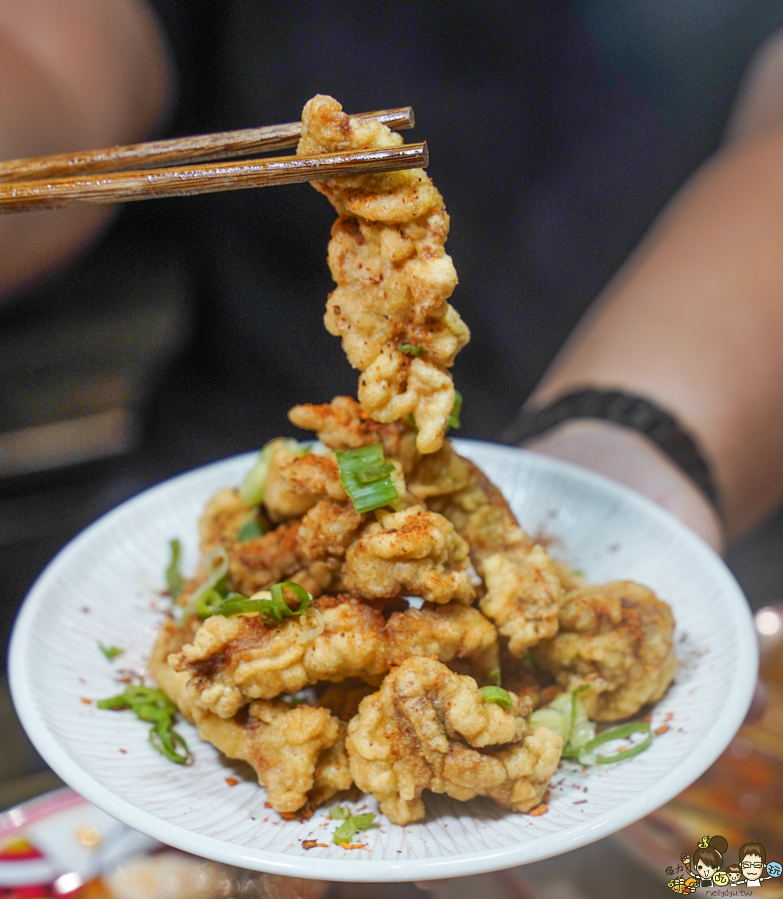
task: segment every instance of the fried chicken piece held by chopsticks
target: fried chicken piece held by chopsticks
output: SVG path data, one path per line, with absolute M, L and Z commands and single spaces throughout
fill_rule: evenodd
M 331 274 L 337 286 L 329 298 L 324 322 L 329 332 L 340 337 L 349 362 L 360 371 L 358 397 L 365 410 L 378 422 L 394 422 L 412 413 L 418 431 L 416 443 L 420 453 L 434 452 L 441 446 L 456 396 L 449 371 L 459 350 L 469 341 L 470 332 L 448 301 L 458 281 L 454 267 L 444 248 L 450 222 L 441 196 L 423 169 L 379 173 L 312 182 L 315 188 L 326 195 L 340 216 L 333 226 L 328 258 Z M 347 117 L 336 100 L 320 94 L 308 101 L 303 111 L 299 154 L 313 154 L 371 147 L 392 147 L 402 143 L 400 136 L 378 122 Z

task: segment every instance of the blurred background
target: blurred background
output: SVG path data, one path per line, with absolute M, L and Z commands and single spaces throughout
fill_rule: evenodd
M 178 104 L 165 133 L 187 134 L 296 120 L 310 95 L 330 92 L 351 112 L 412 104 L 418 123 L 412 139 L 429 141 L 432 174 L 453 221 L 448 246 L 461 280 L 453 301 L 474 334 L 454 369 L 464 399 L 461 436 L 494 440 L 524 401 L 580 316 L 633 249 L 672 194 L 719 145 L 749 61 L 783 22 L 780 0 L 640 0 L 531 3 L 472 2 L 397 2 L 386 18 L 369 19 L 357 6 L 307 3 L 292 17 L 288 5 L 159 1 L 153 4 L 169 37 L 178 80 Z M 301 186 L 130 204 L 88 252 L 0 306 L 0 635 L 3 657 L 15 613 L 32 581 L 58 549 L 95 518 L 141 490 L 189 468 L 260 445 L 291 430 L 284 413 L 294 402 L 323 402 L 357 387 L 337 340 L 325 332 L 320 318 L 331 283 L 324 257 L 334 211 L 310 186 Z M 783 598 L 783 514 L 729 548 L 728 561 L 755 609 Z M 0 681 L 0 809 L 55 782 L 17 727 L 3 671 Z M 613 851 L 632 877 L 636 866 L 613 842 Z M 583 854 L 573 865 L 593 864 Z

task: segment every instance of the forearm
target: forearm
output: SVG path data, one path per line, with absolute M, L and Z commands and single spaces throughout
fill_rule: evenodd
M 645 395 L 674 413 L 697 438 L 712 464 L 730 534 L 747 528 L 776 506 L 783 494 L 783 202 L 783 129 L 719 155 L 682 191 L 573 336 L 532 398 L 534 406 L 582 385 L 614 387 Z
M 141 0 L 0 0 L 0 158 L 8 159 L 106 146 L 142 139 L 153 129 L 165 110 L 168 96 L 167 64 L 164 50 L 149 11 Z M 4 252 L 0 268 L 0 298 L 46 268 L 68 257 L 97 231 L 113 212 L 108 206 L 0 216 L 0 245 Z

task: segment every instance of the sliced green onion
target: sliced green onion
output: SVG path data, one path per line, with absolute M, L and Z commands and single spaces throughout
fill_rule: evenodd
M 272 585 L 269 589 L 271 599 L 247 598 L 234 592 L 223 598 L 215 589 L 203 595 L 196 607 L 197 614 L 203 619 L 217 614 L 229 617 L 246 613 L 256 612 L 265 624 L 275 623 L 278 627 L 286 617 L 301 616 L 310 605 L 312 596 L 297 583 L 288 581 Z M 298 603 L 296 609 L 291 609 L 285 598 L 285 591 L 293 593 Z
M 401 353 L 409 355 L 417 356 L 421 356 L 423 352 L 423 345 L 407 344 L 399 345 L 397 348 Z
M 303 455 L 310 451 L 310 447 L 290 438 L 278 438 L 269 442 L 261 449 L 257 462 L 246 476 L 239 489 L 239 494 L 242 501 L 246 506 L 251 507 L 261 505 L 264 500 L 266 482 L 272 458 L 276 445 L 282 444 L 290 451 L 298 455 Z
M 271 600 L 260 600 L 265 604 L 259 612 L 262 621 L 266 623 L 274 622 L 278 627 L 282 622 L 283 618 L 298 616 L 304 613 L 310 604 L 312 597 L 304 588 L 294 582 L 285 581 L 274 585 L 270 588 Z M 286 601 L 284 594 L 284 589 L 292 592 L 298 601 L 298 605 L 295 610 L 291 610 Z
M 460 415 L 463 401 L 463 397 L 459 391 L 455 390 L 455 399 L 449 418 L 448 418 L 446 430 L 453 429 L 459 429 L 461 426 L 460 419 Z
M 244 600 L 245 598 L 239 594 L 229 594 L 229 596 L 225 596 L 216 589 L 213 588 L 201 594 L 200 595 L 195 605 L 195 612 L 198 617 L 203 620 L 214 615 L 219 614 L 225 615 L 226 611 L 220 611 L 224 604 L 237 598 Z
M 562 694 L 546 707 L 536 710 L 530 717 L 531 724 L 535 726 L 545 726 L 561 735 L 564 745 L 562 753 L 564 757 L 576 757 L 584 745 L 595 736 L 595 726 L 589 719 L 582 703 L 578 698 L 578 694 L 589 688 L 586 684 L 574 691 Z
M 501 687 L 501 669 L 497 668 L 491 671 L 489 676 L 492 681 L 496 687 Z
M 384 459 L 382 445 L 378 443 L 372 445 L 335 453 L 337 458 L 340 480 L 357 512 L 364 513 L 390 504 L 399 499 L 396 488 L 389 474 L 393 469 L 393 464 Z
M 358 469 L 354 474 L 359 484 L 370 484 L 383 478 L 394 470 L 394 465 L 390 461 L 384 460 L 381 464 L 367 467 L 367 468 Z
M 101 641 L 97 641 L 97 646 L 107 659 L 110 661 L 118 656 L 123 654 L 124 650 L 115 646 L 105 647 Z
M 584 765 L 612 763 L 636 756 L 647 749 L 652 744 L 653 738 L 650 724 L 646 722 L 630 722 L 607 730 L 592 739 L 583 746 L 578 757 L 580 763 Z M 601 755 L 594 752 L 597 747 L 605 743 L 628 737 L 636 733 L 642 733 L 646 734 L 645 738 L 628 749 L 618 752 L 613 755 Z
M 268 532 L 269 528 L 256 517 L 243 525 L 239 530 L 237 534 L 237 541 L 244 542 L 257 537 L 262 536 Z
M 583 708 L 578 699 L 578 694 L 589 689 L 589 685 L 583 685 L 572 691 L 571 696 L 570 733 L 569 748 L 573 750 L 579 747 L 574 745 L 577 728 L 577 720 L 579 715 L 579 711 L 583 711 Z M 586 718 L 586 714 L 582 717 Z
M 178 764 L 188 764 L 191 760 L 191 755 L 184 739 L 171 726 L 171 722 L 160 721 L 151 729 L 149 737 L 151 744 L 169 760 Z M 177 747 L 183 749 L 181 753 L 177 751 Z
M 418 430 L 414 417 L 412 413 L 408 413 L 405 417 L 405 421 L 409 424 L 412 429 L 416 431 Z
M 182 614 L 183 619 L 200 608 L 203 609 L 208 602 L 207 595 L 216 592 L 222 597 L 226 591 L 226 580 L 228 572 L 228 557 L 226 551 L 221 545 L 208 554 L 204 561 L 209 574 L 205 580 L 191 596 Z
M 371 826 L 376 816 L 372 813 L 368 813 L 362 815 L 352 816 L 348 817 L 336 830 L 333 839 L 333 843 L 339 845 L 343 843 L 349 843 L 353 837 L 358 831 L 366 829 Z
M 97 708 L 117 711 L 131 709 L 141 720 L 153 725 L 150 734 L 150 741 L 155 748 L 170 760 L 179 764 L 188 764 L 192 759 L 185 740 L 173 729 L 173 720 L 177 711 L 176 707 L 161 690 L 141 685 L 128 687 L 123 694 L 98 701 Z
M 509 692 L 503 688 L 498 686 L 486 686 L 482 688 L 485 701 L 489 703 L 495 703 L 499 705 L 507 711 L 511 711 L 513 707 L 513 703 Z
M 171 554 L 171 560 L 169 565 L 165 572 L 165 576 L 168 592 L 172 600 L 176 600 L 184 586 L 184 579 L 179 569 L 179 565 L 181 553 L 181 545 L 179 539 L 172 539 L 170 542 Z
M 567 743 L 570 735 L 568 727 L 568 722 L 566 717 L 561 711 L 550 706 L 546 706 L 534 711 L 530 717 L 530 724 L 535 727 L 542 726 L 559 734 L 563 741 L 564 747 Z
M 345 820 L 350 818 L 350 809 L 346 807 L 336 807 L 329 810 L 329 817 L 334 820 Z

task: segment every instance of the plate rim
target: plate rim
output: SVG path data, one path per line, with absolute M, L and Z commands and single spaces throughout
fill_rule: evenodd
M 35 692 L 27 674 L 27 654 L 31 648 L 30 633 L 38 607 L 44 602 L 48 582 L 56 577 L 60 567 L 99 531 L 172 482 L 199 478 L 205 470 L 252 460 L 258 453 L 254 451 L 225 457 L 163 480 L 118 505 L 74 536 L 50 561 L 31 586 L 19 610 L 13 627 L 8 657 L 8 679 L 12 699 L 22 725 L 41 756 L 62 779 L 86 799 L 129 826 L 175 848 L 225 863 L 282 875 L 349 882 L 385 882 L 418 881 L 480 874 L 549 858 L 610 835 L 659 807 L 662 792 L 667 802 L 703 773 L 722 753 L 742 723 L 753 696 L 758 665 L 758 647 L 749 606 L 732 608 L 738 648 L 738 668 L 720 711 L 703 737 L 700 754 L 684 758 L 670 773 L 641 791 L 620 815 L 603 813 L 565 831 L 556 831 L 545 841 L 552 846 L 542 854 L 530 852 L 536 841 L 440 858 L 363 861 L 344 859 L 307 858 L 237 846 L 176 825 L 134 805 L 95 779 L 60 746 L 35 706 Z M 573 478 L 636 508 L 685 542 L 710 568 L 717 569 L 740 600 L 747 602 L 738 583 L 721 558 L 691 530 L 651 500 L 606 477 L 573 464 L 519 448 L 478 440 L 454 439 L 454 448 L 471 458 L 471 450 L 501 456 L 510 452 L 522 454 L 532 467 Z

